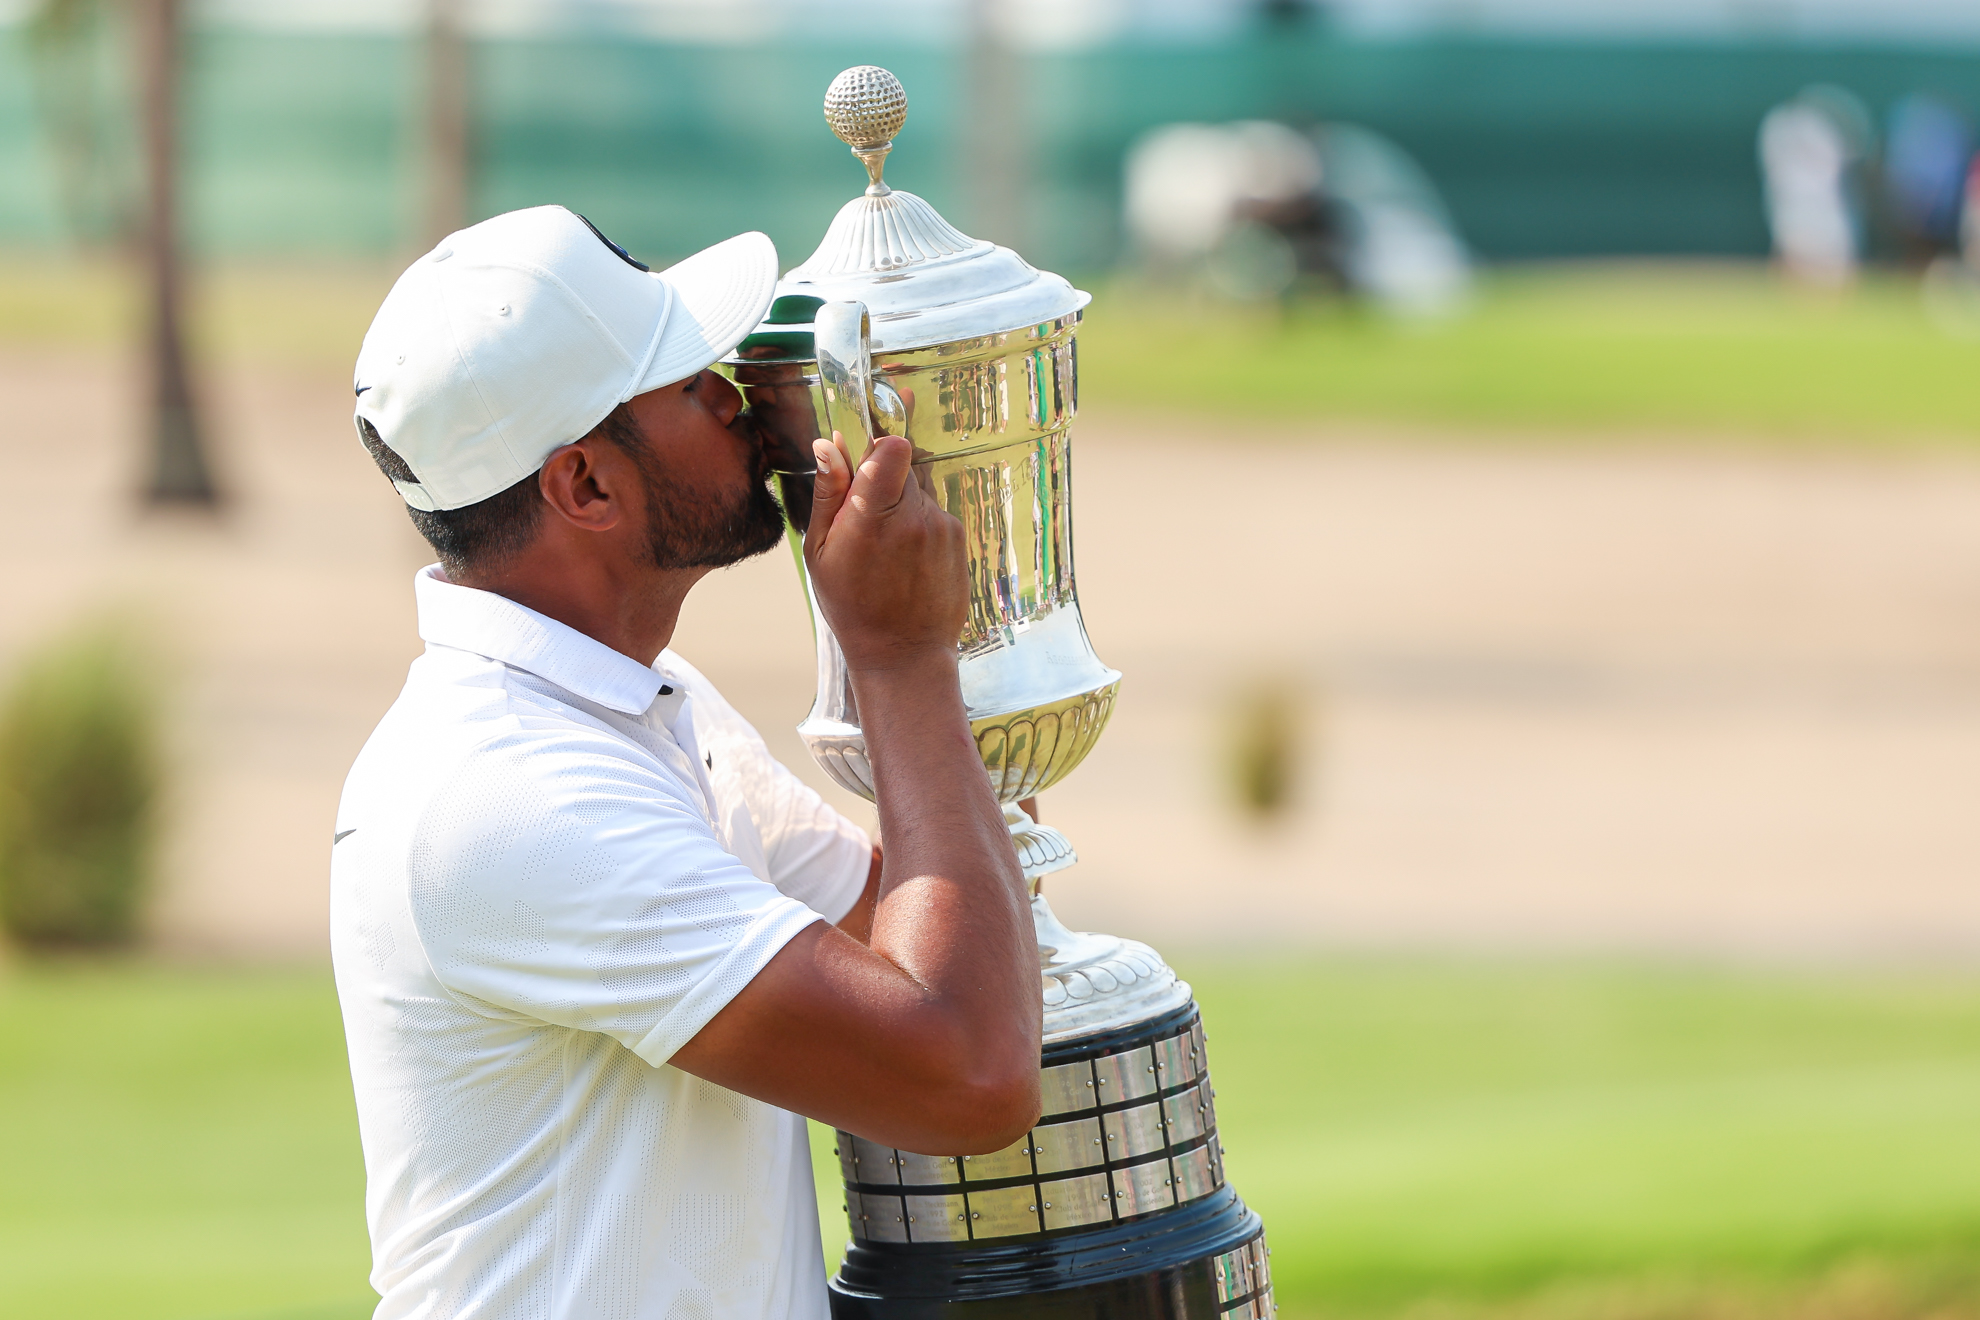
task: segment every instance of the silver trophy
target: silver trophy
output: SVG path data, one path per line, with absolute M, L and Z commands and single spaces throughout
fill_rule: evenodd
M 961 234 L 922 199 L 883 182 L 884 160 L 907 116 L 906 92 L 887 70 L 861 65 L 835 78 L 825 97 L 826 121 L 865 166 L 870 185 L 840 210 L 814 254 L 781 281 L 767 321 L 728 360 L 734 378 L 786 454 L 780 485 L 795 548 L 810 517 L 810 439 L 840 431 L 856 465 L 878 434 L 904 435 L 913 443 L 917 478 L 965 527 L 971 606 L 958 651 L 962 690 L 974 736 L 1032 887 L 1044 1016 L 1043 1119 L 1013 1147 L 986 1155 L 939 1158 L 885 1148 L 852 1133 L 837 1134 L 852 1241 L 831 1290 L 835 1318 L 923 1315 L 933 1306 L 963 1305 L 993 1317 L 1033 1308 L 1051 1294 L 1055 1316 L 1269 1316 L 1273 1309 L 1261 1224 L 1225 1182 L 1201 1023 L 1190 990 L 1149 946 L 1065 929 L 1036 890 L 1038 878 L 1078 860 L 1063 835 L 1014 806 L 1069 776 L 1105 729 L 1121 677 L 1095 655 L 1081 618 L 1073 565 L 1070 427 L 1077 408 L 1077 327 L 1090 296 L 1003 247 Z M 843 655 L 813 598 L 818 697 L 799 730 L 819 764 L 843 787 L 872 799 L 872 776 Z

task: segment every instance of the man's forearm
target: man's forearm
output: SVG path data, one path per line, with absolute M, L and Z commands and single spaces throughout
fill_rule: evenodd
M 1012 1040 L 1005 1031 L 984 1045 L 1036 1057 L 1039 1010 L 1035 948 L 1026 887 L 1002 813 L 969 730 L 951 653 L 914 658 L 896 667 L 853 673 L 853 684 L 873 773 L 885 850 L 870 944 L 939 998 L 969 1005 L 974 1021 L 1024 1024 L 1021 1036 Z

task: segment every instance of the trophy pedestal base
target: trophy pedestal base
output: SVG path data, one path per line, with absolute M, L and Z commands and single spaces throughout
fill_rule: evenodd
M 992 1320 L 1270 1320 L 1274 1309 L 1262 1223 L 1226 1182 L 1202 1022 L 1188 988 L 1147 945 L 1064 929 L 1041 898 L 1034 898 L 1046 1008 L 1041 1078 L 1042 1118 L 1016 1145 L 987 1155 L 936 1157 L 889 1149 L 841 1130 L 837 1141 L 852 1239 L 830 1291 L 833 1320 L 919 1320 L 966 1314 Z

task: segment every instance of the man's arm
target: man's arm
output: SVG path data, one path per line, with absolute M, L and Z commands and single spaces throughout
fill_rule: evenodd
M 864 945 L 870 942 L 874 912 L 876 908 L 882 872 L 883 848 L 877 840 L 872 847 L 869 872 L 863 891 L 853 906 L 836 924 L 839 929 Z
M 854 474 L 842 444 L 818 442 L 819 473 L 804 553 L 814 589 L 845 654 L 875 782 L 884 848 L 868 943 L 820 921 L 796 937 L 670 1061 L 716 1083 L 902 1149 L 937 1155 L 987 1152 L 1016 1141 L 1037 1117 L 1041 1011 L 1036 950 L 1024 878 L 968 725 L 957 676 L 956 643 L 968 606 L 961 525 L 910 477 L 910 447 L 903 437 L 881 437 Z
M 862 943 L 870 943 L 873 917 L 878 898 L 882 868 L 883 844 L 877 837 L 872 846 L 871 864 L 864 889 L 852 908 L 836 923 L 837 927 Z M 1018 801 L 1017 805 L 1035 821 L 1039 820 L 1036 796 Z

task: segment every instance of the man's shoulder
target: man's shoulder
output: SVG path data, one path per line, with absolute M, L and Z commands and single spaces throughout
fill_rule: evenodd
M 655 756 L 576 708 L 546 698 L 525 683 L 493 681 L 476 696 L 416 674 L 351 769 L 335 829 L 352 832 L 365 845 L 333 859 L 333 879 L 353 896 L 352 912 L 390 910 L 403 902 L 419 941 L 465 938 L 520 902 L 538 917 L 575 910 L 603 922 L 620 919 L 627 904 L 642 902 L 642 865 L 718 868 L 719 850 L 696 792 Z
M 403 689 L 356 759 L 346 783 L 346 804 L 354 797 L 388 801 L 401 811 L 415 810 L 439 797 L 459 798 L 469 782 L 473 792 L 520 809 L 526 801 L 550 808 L 585 796 L 609 799 L 626 793 L 690 800 L 684 785 L 651 753 L 601 721 L 500 662 L 437 647 L 415 662 Z

